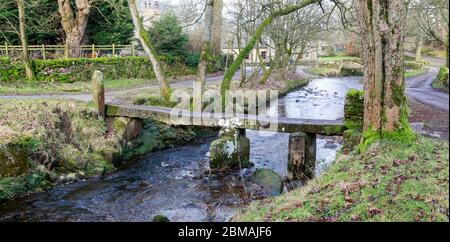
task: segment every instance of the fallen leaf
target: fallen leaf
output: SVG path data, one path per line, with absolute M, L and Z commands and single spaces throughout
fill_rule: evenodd
M 375 207 L 370 207 L 368 213 L 369 213 L 369 217 L 373 217 L 374 216 L 382 213 L 383 212 L 379 209 Z

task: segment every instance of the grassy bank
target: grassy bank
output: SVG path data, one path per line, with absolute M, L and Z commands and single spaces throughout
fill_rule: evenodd
M 172 147 L 178 144 L 186 143 L 197 137 L 210 134 L 203 130 L 192 128 L 176 128 L 150 121 L 145 121 L 140 125 L 135 121 L 121 118 L 102 120 L 98 119 L 95 111 L 90 105 L 83 102 L 69 101 L 46 101 L 35 100 L 31 101 L 0 102 L 0 200 L 44 190 L 57 185 L 93 176 L 101 176 L 113 171 L 129 159 L 154 151 Z M 134 129 L 138 126 L 143 128 Z
M 312 181 L 304 187 L 279 197 L 258 202 L 252 204 L 233 220 L 238 221 L 399 221 L 449 221 L 449 158 L 448 143 L 424 138 L 420 138 L 415 144 L 409 145 L 384 141 L 374 144 L 363 154 L 340 155 L 337 160 L 328 171 L 319 178 Z

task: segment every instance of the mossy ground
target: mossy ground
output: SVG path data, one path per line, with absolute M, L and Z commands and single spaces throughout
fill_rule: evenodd
M 33 144 L 28 152 L 28 161 L 31 168 L 29 173 L 22 177 L 10 178 L 1 181 L 0 192 L 0 199 L 20 194 L 25 190 L 29 191 L 38 190 L 59 179 L 59 175 L 71 173 L 81 176 L 88 176 L 102 174 L 112 171 L 115 167 L 102 154 L 111 147 L 117 149 L 118 143 L 112 132 L 108 132 L 105 122 L 98 119 L 95 110 L 87 104 L 71 101 L 34 101 L 0 102 L 0 125 L 8 128 L 20 135 L 28 135 Z
M 401 142 L 389 141 L 380 141 L 370 146 L 365 152 L 358 154 L 340 155 L 327 172 L 304 187 L 276 198 L 253 203 L 244 211 L 234 218 L 235 221 L 376 221 L 449 221 L 449 158 L 448 143 L 426 138 L 419 138 L 415 143 L 408 145 Z

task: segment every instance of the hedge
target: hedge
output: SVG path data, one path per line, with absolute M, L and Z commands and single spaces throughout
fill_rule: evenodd
M 32 64 L 36 77 L 37 82 L 58 82 L 62 83 L 85 82 L 90 80 L 92 75 L 95 70 L 99 70 L 103 72 L 106 79 L 153 79 L 155 76 L 150 63 L 148 59 L 144 57 L 124 57 L 120 58 L 98 58 L 94 59 L 86 58 L 70 59 L 48 60 L 34 60 Z M 23 66 L 20 61 L 17 61 L 6 58 L 0 58 L 0 83 L 11 83 L 25 81 L 25 72 Z M 167 76 L 182 76 L 191 75 L 196 73 L 196 67 L 189 67 L 183 64 L 174 64 L 166 67 Z M 208 68 L 210 72 L 218 71 L 223 68 L 215 63 Z

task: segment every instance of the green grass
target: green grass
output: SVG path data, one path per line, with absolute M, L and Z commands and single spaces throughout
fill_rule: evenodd
M 233 219 L 237 221 L 444 221 L 449 222 L 449 162 L 448 143 L 426 138 L 419 138 L 417 142 L 411 145 L 389 141 L 381 141 L 372 145 L 368 150 L 361 154 L 340 155 L 327 172 L 304 187 L 282 196 L 253 203 Z
M 405 71 L 405 78 L 408 78 L 416 76 L 423 74 L 427 72 L 427 70 L 423 68 L 419 69 L 415 69 L 410 71 Z
M 428 53 L 428 54 L 433 57 L 444 59 L 447 58 L 446 55 L 446 51 L 444 50 L 434 50 Z
M 310 69 L 311 73 L 315 74 L 313 75 L 324 76 L 337 76 L 339 74 L 339 70 L 334 68 L 325 67 L 319 66 L 317 66 Z
M 12 85 L 4 85 L 0 86 L 0 94 L 9 95 L 22 95 L 45 94 L 50 94 L 73 93 L 87 93 L 91 91 L 91 84 L 88 82 L 64 83 L 60 83 L 56 84 L 52 83 L 31 83 L 23 82 L 23 83 Z M 118 80 L 105 80 L 105 88 L 108 90 L 122 90 L 131 88 L 135 88 L 143 86 L 152 84 L 156 84 L 156 80 L 132 79 L 122 79 Z

